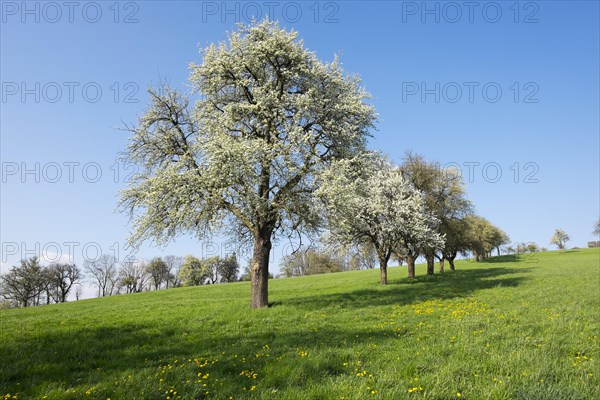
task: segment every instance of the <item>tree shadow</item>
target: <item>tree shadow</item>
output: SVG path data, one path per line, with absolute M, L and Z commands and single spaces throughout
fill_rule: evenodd
M 411 280 L 407 278 L 389 280 L 388 285 L 345 292 L 322 294 L 293 298 L 284 301 L 280 304 L 303 310 L 316 310 L 333 305 L 344 308 L 367 308 L 376 305 L 406 305 L 434 299 L 441 300 L 455 298 L 464 298 L 472 296 L 475 292 L 498 287 L 516 287 L 528 278 L 522 276 L 512 277 L 506 275 L 528 272 L 531 268 L 484 268 L 480 269 L 459 270 L 430 276 L 419 276 Z
M 535 262 L 538 252 L 529 252 L 527 253 L 522 253 L 508 254 L 499 256 L 495 256 L 476 262 L 471 259 L 466 260 L 472 265 L 485 265 L 489 264 L 510 263 L 520 263 Z
M 341 361 L 353 346 L 378 345 L 391 340 L 401 340 L 405 332 L 393 337 L 368 328 L 358 328 L 341 325 L 328 325 L 313 329 L 306 326 L 281 325 L 273 326 L 263 323 L 251 333 L 233 332 L 215 337 L 207 332 L 194 342 L 185 341 L 177 330 L 157 330 L 155 326 L 138 324 L 109 327 L 91 327 L 66 331 L 56 331 L 8 345 L 0 344 L 0 356 L 3 361 L 0 371 L 0 390 L 11 393 L 19 393 L 19 398 L 42 398 L 47 388 L 77 389 L 63 395 L 63 399 L 80 399 L 84 390 L 102 384 L 109 386 L 117 379 L 139 373 L 153 381 L 143 383 L 148 387 L 159 386 L 158 378 L 165 379 L 162 385 L 181 385 L 183 380 L 195 380 L 199 371 L 218 378 L 228 386 L 241 390 L 248 383 L 242 371 L 258 372 L 263 379 L 262 384 L 270 387 L 302 390 L 307 384 L 317 385 L 320 379 L 347 373 Z M 208 367 L 200 368 L 194 362 L 185 366 L 183 379 L 178 375 L 169 380 L 168 375 L 159 373 L 168 365 L 177 369 L 188 359 L 209 360 Z M 329 354 L 330 357 L 303 358 L 298 355 L 298 348 L 310 354 Z M 109 389 L 101 394 L 97 393 L 89 398 L 120 397 Z M 258 356 L 261 351 L 273 351 L 270 364 Z M 205 398 L 192 389 L 182 398 Z M 161 397 L 133 392 L 141 398 L 157 399 Z M 274 350 L 263 350 L 266 343 Z M 288 369 L 293 370 L 294 374 L 288 373 Z M 218 359 L 215 364 L 209 361 Z
M 157 360 L 186 350 L 182 345 L 172 346 L 175 342 L 169 341 L 175 331 L 171 329 L 165 329 L 156 333 L 156 327 L 142 324 L 127 324 L 119 327 L 95 326 L 87 326 L 75 328 L 37 327 L 26 327 L 19 340 L 6 341 L 0 345 L 0 359 L 2 359 L 0 387 L 16 385 L 22 388 L 47 383 L 63 383 L 86 382 L 91 373 L 116 373 L 130 370 L 136 366 L 144 367 L 149 359 Z

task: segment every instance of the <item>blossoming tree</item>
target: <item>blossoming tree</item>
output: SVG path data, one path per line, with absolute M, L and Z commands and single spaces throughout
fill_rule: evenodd
M 362 88 L 358 78 L 345 75 L 337 58 L 331 63 L 323 63 L 297 39 L 297 33 L 280 29 L 276 22 L 265 20 L 246 26 L 240 25 L 239 30 L 230 34 L 227 41 L 204 48 L 202 64 L 191 64 L 191 84 L 198 99 L 192 108 L 187 97 L 165 86 L 150 91 L 151 103 L 133 131 L 125 158 L 141 167 L 130 186 L 122 192 L 120 206 L 130 212 L 134 225 L 131 243 L 136 244 L 146 239 L 166 242 L 180 233 L 191 233 L 200 238 L 219 232 L 254 244 L 251 268 L 251 308 L 268 307 L 268 278 L 269 256 L 273 242 L 278 236 L 315 229 L 321 219 L 312 206 L 317 174 L 335 160 L 352 156 L 363 151 L 369 131 L 375 119 L 375 110 L 367 103 L 368 93 Z

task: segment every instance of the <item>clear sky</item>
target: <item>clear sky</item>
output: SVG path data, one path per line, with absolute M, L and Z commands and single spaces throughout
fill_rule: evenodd
M 77 263 L 99 251 L 124 257 L 129 228 L 127 216 L 115 212 L 117 194 L 132 171 L 116 162 L 117 154 L 125 148 L 128 135 L 118 129 L 123 122 L 134 123 L 148 102 L 145 88 L 164 79 L 180 89 L 187 85 L 189 62 L 201 63 L 198 48 L 225 39 L 227 31 L 234 30 L 236 21 L 249 22 L 251 18 L 269 15 L 284 26 L 298 31 L 308 48 L 325 61 L 339 54 L 347 72 L 360 74 L 381 118 L 369 147 L 385 151 L 397 162 L 409 148 L 433 161 L 460 166 L 478 213 L 506 231 L 514 242 L 534 242 L 546 248 L 554 229 L 560 227 L 572 236 L 570 246 L 586 246 L 599 215 L 599 38 L 600 4 L 596 1 L 471 2 L 315 1 L 200 2 L 196 1 L 67 2 L 1 1 L 0 45 L 2 190 L 1 209 L 2 270 L 42 250 L 48 260 L 73 253 Z M 214 249 L 184 235 L 164 249 L 144 244 L 137 257 L 146 258 L 167 254 L 204 256 Z M 274 251 L 275 260 L 283 250 L 282 243 Z

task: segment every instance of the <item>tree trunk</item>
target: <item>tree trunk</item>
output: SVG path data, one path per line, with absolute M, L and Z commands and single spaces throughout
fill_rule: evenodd
M 382 285 L 386 285 L 387 283 L 387 264 L 380 264 L 380 284 Z
M 415 278 L 415 262 L 416 258 L 410 255 L 406 257 L 408 274 L 408 278 L 412 279 Z
M 251 264 L 251 308 L 261 308 L 268 307 L 268 274 L 269 258 L 271 247 L 270 234 L 268 239 L 261 237 L 255 237 L 254 244 L 253 256 Z
M 435 262 L 435 258 L 434 254 L 426 254 L 425 256 L 427 263 L 427 275 L 434 275 Z
M 388 259 L 382 256 L 379 256 L 380 270 L 380 284 L 382 285 L 386 285 L 387 283 L 387 267 Z
M 444 265 L 445 259 L 443 258 L 442 257 L 439 261 L 439 272 L 442 273 L 444 272 Z
M 450 269 L 451 271 L 455 271 L 454 258 L 448 258 L 449 266 L 450 264 Z

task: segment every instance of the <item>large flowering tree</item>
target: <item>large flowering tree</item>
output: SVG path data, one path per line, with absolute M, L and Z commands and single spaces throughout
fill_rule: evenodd
M 265 20 L 248 26 L 240 25 L 239 30 L 230 34 L 227 41 L 204 49 L 202 63 L 191 65 L 191 85 L 199 98 L 192 108 L 188 98 L 166 86 L 150 91 L 151 103 L 136 127 L 131 128 L 132 134 L 125 158 L 141 167 L 129 188 L 122 192 L 121 206 L 130 212 L 135 225 L 131 240 L 134 245 L 148 238 L 164 243 L 180 233 L 191 233 L 200 238 L 218 232 L 232 235 L 239 240 L 249 239 L 254 244 L 251 268 L 251 307 L 268 307 L 268 271 L 271 246 L 277 236 L 313 229 L 319 222 L 319 217 L 312 206 L 317 174 L 335 160 L 352 156 L 364 150 L 368 133 L 375 119 L 374 109 L 367 102 L 368 94 L 361 86 L 358 78 L 345 76 L 337 59 L 330 63 L 323 63 L 297 39 L 297 33 L 280 29 L 276 22 Z
M 334 166 L 321 175 L 322 183 L 317 193 L 323 201 L 332 237 L 341 243 L 349 245 L 371 244 L 375 248 L 380 266 L 380 281 L 382 285 L 387 284 L 387 264 L 393 253 L 410 246 L 419 247 L 426 245 L 439 246 L 443 245 L 443 239 L 437 232 L 438 219 L 426 209 L 423 195 L 404 179 L 399 168 L 392 165 L 380 155 L 372 153 L 366 153 L 355 158 L 337 161 Z

